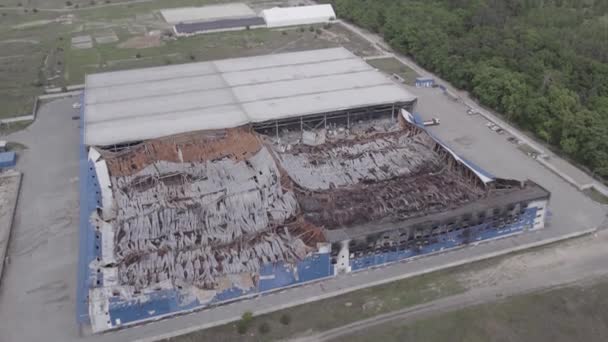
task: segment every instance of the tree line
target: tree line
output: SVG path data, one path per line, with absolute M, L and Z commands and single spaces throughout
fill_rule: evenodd
M 409 56 L 422 66 L 436 73 L 456 86 L 470 92 L 483 104 L 505 115 L 507 119 L 534 133 L 541 139 L 557 147 L 604 179 L 608 179 L 608 1 L 602 0 L 326 0 L 334 5 L 338 16 L 380 34 L 396 51 Z

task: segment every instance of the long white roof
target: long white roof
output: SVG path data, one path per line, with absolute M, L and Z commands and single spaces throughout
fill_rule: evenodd
M 264 10 L 263 10 L 261 14 L 264 18 L 269 28 L 320 23 L 331 21 L 336 19 L 336 15 L 331 4 L 323 4 L 319 5 L 300 6 L 290 7 L 276 7 Z
M 88 145 L 110 145 L 154 138 L 191 131 L 230 128 L 252 123 L 380 104 L 413 101 L 415 97 L 399 85 L 344 48 L 327 49 L 185 64 L 88 75 L 86 81 L 84 104 L 85 116 L 85 140 Z

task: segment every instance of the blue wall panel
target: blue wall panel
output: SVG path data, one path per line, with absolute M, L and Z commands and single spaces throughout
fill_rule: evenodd
M 463 235 L 462 231 L 455 231 L 429 238 L 438 240 L 435 242 L 422 246 L 418 249 L 407 249 L 399 251 L 378 252 L 350 259 L 351 270 L 356 271 L 371 267 L 378 266 L 392 262 L 403 260 L 416 256 L 437 252 L 465 245 L 469 243 L 497 238 L 519 232 L 523 231 L 525 227 L 533 225 L 537 210 L 536 208 L 528 208 L 520 217 L 518 221 L 512 224 L 499 228 L 493 228 L 488 224 L 483 224 L 471 227 L 469 237 Z

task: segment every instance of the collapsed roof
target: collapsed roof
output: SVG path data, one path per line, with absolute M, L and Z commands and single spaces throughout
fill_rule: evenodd
M 328 140 L 316 146 L 296 144 L 285 150 L 269 137 L 244 128 L 189 133 L 146 141 L 118 152 L 102 151 L 100 157 L 106 162 L 111 183 L 113 209 L 110 213 L 99 219 L 113 238 L 113 246 L 102 260 L 102 266 L 117 266 L 118 283 L 140 289 L 167 281 L 176 286 L 193 286 L 210 291 L 224 290 L 235 284 L 246 291 L 254 285 L 263 264 L 283 261 L 292 264 L 316 249 L 316 243 L 328 241 L 324 231 L 358 226 L 378 221 L 398 223 L 404 220 L 449 210 L 488 197 L 488 185 L 452 156 L 424 130 L 403 120 L 399 124 L 390 119 L 389 130 L 371 126 L 360 130 L 353 126 L 343 139 L 321 128 Z

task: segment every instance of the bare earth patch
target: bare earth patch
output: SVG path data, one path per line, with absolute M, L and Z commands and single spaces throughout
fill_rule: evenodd
M 141 36 L 131 38 L 117 45 L 117 47 L 122 48 L 130 48 L 141 49 L 161 46 L 163 43 L 161 40 L 159 35 L 147 35 Z

